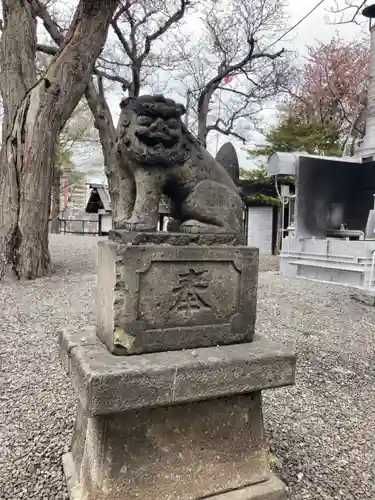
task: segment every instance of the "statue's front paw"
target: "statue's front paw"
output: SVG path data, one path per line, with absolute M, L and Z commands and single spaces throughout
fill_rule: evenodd
M 127 222 L 124 228 L 125 229 L 129 230 L 127 231 L 144 232 L 155 232 L 157 228 L 154 226 L 145 223 L 137 222 L 133 223 L 131 222 Z
M 120 229 L 129 231 L 140 232 L 153 232 L 157 229 L 155 225 L 142 221 L 133 221 L 130 219 L 124 219 L 116 222 L 115 225 L 116 229 Z
M 216 234 L 221 232 L 219 227 L 209 224 L 204 223 L 196 220 L 188 220 L 181 224 L 180 230 L 181 232 L 197 234 Z

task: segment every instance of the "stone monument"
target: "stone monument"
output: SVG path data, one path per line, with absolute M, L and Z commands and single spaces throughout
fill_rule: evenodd
M 235 183 L 223 165 L 211 156 L 182 124 L 183 107 L 161 96 L 143 96 L 123 103 L 116 149 L 122 163 L 121 187 L 126 216 L 109 235 L 109 240 L 99 243 L 96 329 L 79 332 L 63 332 L 60 338 L 60 357 L 78 394 L 77 419 L 70 452 L 62 458 L 71 500 L 196 500 L 209 497 L 213 500 L 283 500 L 287 498 L 284 485 L 269 471 L 267 446 L 263 428 L 261 390 L 294 384 L 295 355 L 277 344 L 254 334 L 256 311 L 258 271 L 258 250 L 244 246 L 242 230 L 242 203 Z M 162 194 L 170 197 L 173 217 L 168 232 L 156 232 L 158 206 Z

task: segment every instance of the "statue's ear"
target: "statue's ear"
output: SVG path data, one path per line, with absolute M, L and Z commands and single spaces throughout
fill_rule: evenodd
M 178 104 L 177 107 L 178 111 L 181 117 L 182 116 L 186 113 L 186 108 L 182 104 Z
M 120 102 L 121 113 L 120 117 L 121 125 L 124 127 L 128 127 L 132 119 L 132 118 L 136 104 L 136 99 L 133 97 L 129 97 L 124 99 Z
M 127 97 L 120 102 L 120 106 L 121 110 L 125 108 L 130 105 L 133 107 L 135 102 L 135 98 L 133 97 Z

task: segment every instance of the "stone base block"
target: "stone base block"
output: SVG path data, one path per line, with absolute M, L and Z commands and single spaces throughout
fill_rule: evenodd
M 270 478 L 266 481 L 247 487 L 208 497 L 207 500 L 287 500 L 288 497 L 285 485 L 275 476 L 271 474 Z
M 249 499 L 279 500 L 278 496 L 261 496 L 263 490 L 252 485 L 265 484 L 270 478 L 267 447 L 263 427 L 261 396 L 262 389 L 292 384 L 294 380 L 295 358 L 291 352 L 270 341 L 256 337 L 252 343 L 246 344 L 122 357 L 114 356 L 88 332 L 83 337 L 66 332 L 60 339 L 61 358 L 78 393 L 79 401 L 76 423 L 70 454 L 64 457 L 64 466 L 72 500 L 191 500 L 195 500 L 251 486 L 247 493 Z M 275 493 L 271 488 L 265 489 L 270 495 Z
M 258 270 L 258 249 L 241 246 L 209 245 L 210 239 L 216 240 L 213 234 L 207 236 L 207 246 L 196 245 L 194 237 L 164 233 L 115 233 L 110 236 L 116 241 L 100 242 L 98 256 L 97 319 L 97 335 L 112 353 L 119 355 L 137 354 L 251 342 L 254 332 L 256 313 Z
M 368 290 L 358 289 L 360 290 L 355 290 L 351 295 L 352 299 L 367 305 L 374 307 L 375 305 L 375 290 Z
M 72 445 L 72 453 L 64 458 L 67 477 L 75 477 L 75 486 L 71 486 L 71 490 L 76 489 L 84 500 L 193 500 L 258 483 L 269 479 L 267 446 L 264 438 L 260 391 L 249 395 L 243 395 L 173 406 L 145 409 L 101 417 L 87 417 L 79 408 Z
M 143 408 L 178 404 L 249 393 L 266 389 L 294 384 L 296 358 L 292 352 L 276 343 L 258 336 L 251 343 L 180 351 L 173 351 L 134 356 L 113 356 L 95 336 L 94 330 L 88 330 L 82 334 L 66 331 L 60 335 L 60 358 L 71 378 L 73 386 L 77 391 L 79 399 L 84 410 L 89 416 L 105 415 Z
M 272 474 L 271 473 L 269 479 L 253 485 L 238 489 L 229 491 L 215 495 L 206 497 L 207 500 L 288 500 L 288 497 L 286 488 L 282 481 Z M 72 455 L 71 453 L 63 454 L 63 466 L 64 472 L 67 482 L 68 491 L 70 500 L 87 500 L 79 483 Z M 121 499 L 126 500 L 126 496 Z M 174 500 L 178 500 L 176 497 Z

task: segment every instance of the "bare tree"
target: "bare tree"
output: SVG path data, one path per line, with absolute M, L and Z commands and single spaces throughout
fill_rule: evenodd
M 178 0 L 170 2 L 166 0 L 124 0 L 112 19 L 109 48 L 104 50 L 97 62 L 96 68 L 87 88 L 85 96 L 95 120 L 95 125 L 98 130 L 104 158 L 105 172 L 107 176 L 111 198 L 113 219 L 123 218 L 123 202 L 120 198 L 121 194 L 121 180 L 119 175 L 118 160 L 114 153 L 114 149 L 116 138 L 116 127 L 106 98 L 104 86 L 104 79 L 108 78 L 121 84 L 123 90 L 128 92 L 129 96 L 138 96 L 142 85 L 147 81 L 147 77 L 157 68 L 167 68 L 171 61 L 168 57 L 162 58 L 152 51 L 153 45 L 157 44 L 166 32 L 182 19 L 189 4 L 189 0 Z M 42 19 L 46 28 L 56 45 L 60 45 L 63 39 L 60 26 L 50 15 L 46 9 L 40 9 L 38 14 Z M 40 49 L 50 53 L 57 50 L 55 47 L 40 47 Z M 113 58 L 113 52 L 121 55 Z
M 280 0 L 234 0 L 228 4 L 220 0 L 205 8 L 198 20 L 202 25 L 201 36 L 197 39 L 191 36 L 180 34 L 177 50 L 185 63 L 185 70 L 180 73 L 181 81 L 185 82 L 191 101 L 191 107 L 195 109 L 197 124 L 196 128 L 198 137 L 205 146 L 208 133 L 214 130 L 226 135 L 232 135 L 245 142 L 245 138 L 240 129 L 241 121 L 251 121 L 269 99 L 274 97 L 287 86 L 288 66 L 283 50 L 272 51 L 275 38 L 279 35 L 283 22 L 284 2 Z M 216 118 L 213 112 L 216 107 Z
M 340 24 L 355 23 L 361 25 L 365 23 L 365 19 L 361 15 L 362 10 L 363 10 L 369 2 L 366 0 L 333 0 L 333 4 L 327 9 L 330 15 L 330 21 L 336 24 Z
M 167 63 L 168 56 L 163 58 L 152 52 L 152 46 L 172 27 L 182 19 L 190 2 L 189 0 L 178 0 L 170 2 L 166 0 L 125 0 L 111 22 L 112 28 L 117 38 L 121 52 L 126 55 L 130 72 L 128 91 L 129 96 L 138 96 L 141 88 L 142 80 L 142 73 L 163 68 Z
M 0 178 L 0 248 L 3 272 L 9 263 L 19 278 L 31 279 L 46 274 L 50 269 L 50 258 L 48 248 L 48 221 L 50 209 L 50 191 L 52 176 L 51 159 L 53 155 L 57 137 L 86 89 L 96 61 L 105 43 L 108 28 L 119 0 L 103 0 L 96 2 L 89 0 L 80 0 L 68 31 L 62 42 L 58 52 L 42 78 L 37 80 L 35 60 L 37 43 L 36 34 L 36 13 L 40 5 L 39 0 L 2 0 L 4 25 L 0 46 L 1 89 L 5 113 L 3 125 L 3 137 L 0 163 L 1 167 Z

